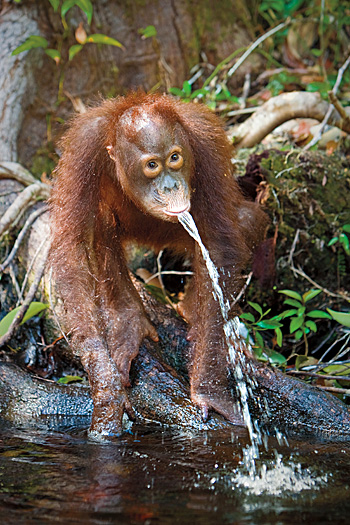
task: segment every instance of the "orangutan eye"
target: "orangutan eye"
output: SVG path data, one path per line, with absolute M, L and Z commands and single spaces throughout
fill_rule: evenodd
M 149 161 L 147 164 L 147 167 L 151 170 L 155 170 L 158 166 L 157 162 L 153 161 Z
M 178 170 L 183 166 L 184 160 L 184 159 L 181 153 L 177 151 L 173 151 L 168 158 L 166 165 L 171 169 L 174 170 Z

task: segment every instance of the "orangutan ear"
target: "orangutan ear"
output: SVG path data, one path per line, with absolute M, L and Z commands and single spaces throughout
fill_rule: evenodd
M 110 145 L 106 147 L 107 150 L 109 155 L 112 160 L 116 161 L 116 156 L 114 148 L 112 145 Z

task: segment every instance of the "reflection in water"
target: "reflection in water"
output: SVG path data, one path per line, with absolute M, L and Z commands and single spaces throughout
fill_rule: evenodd
M 265 479 L 261 474 L 253 480 L 241 475 L 241 450 L 247 443 L 246 439 L 221 431 L 194 434 L 137 425 L 133 426 L 133 432 L 106 444 L 99 444 L 88 441 L 85 431 L 54 432 L 48 430 L 18 429 L 2 425 L 0 429 L 0 510 L 3 523 L 51 522 L 75 524 L 134 523 L 159 523 L 163 524 L 184 523 L 208 524 L 213 523 L 295 523 L 300 521 L 344 523 L 348 519 L 350 508 L 348 472 L 350 467 L 350 448 L 343 444 L 338 445 L 292 442 L 290 448 L 280 447 L 275 439 L 270 439 L 267 452 L 262 452 L 260 461 L 270 466 L 277 464 L 272 450 L 277 447 L 280 454 L 293 457 L 281 470 L 267 468 Z M 295 464 L 299 464 L 303 467 L 299 473 Z

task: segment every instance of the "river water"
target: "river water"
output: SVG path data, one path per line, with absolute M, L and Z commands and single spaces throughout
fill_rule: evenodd
M 249 444 L 249 438 L 244 430 L 191 433 L 166 429 L 152 425 L 133 425 L 131 432 L 111 442 L 103 444 L 90 441 L 87 436 L 88 421 L 81 420 L 81 426 L 71 426 L 66 422 L 49 419 L 39 427 L 20 428 L 4 422 L 0 423 L 0 509 L 1 523 L 8 524 L 36 523 L 95 524 L 204 524 L 289 524 L 305 522 L 320 524 L 329 522 L 336 524 L 348 523 L 350 514 L 350 443 L 335 444 L 306 441 L 290 441 L 289 446 L 280 445 L 272 437 L 259 460 L 265 467 L 252 479 L 246 474 L 241 450 Z M 275 448 L 283 458 L 280 464 L 275 458 Z

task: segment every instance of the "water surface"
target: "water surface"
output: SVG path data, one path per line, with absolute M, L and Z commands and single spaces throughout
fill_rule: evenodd
M 89 441 L 85 428 L 58 425 L 56 420 L 48 420 L 40 429 L 12 427 L 7 423 L 0 424 L 0 507 L 1 523 L 24 523 L 107 524 L 111 523 L 134 524 L 217 524 L 242 523 L 257 524 L 328 523 L 349 523 L 350 507 L 349 475 L 350 471 L 350 444 L 338 444 L 291 441 L 289 447 L 279 445 L 275 439 L 270 438 L 267 451 L 261 454 L 259 465 L 265 463 L 268 472 L 263 471 L 253 480 L 246 475 L 242 461 L 242 450 L 249 442 L 246 432 L 240 429 L 240 435 L 225 431 L 193 433 L 172 430 L 150 425 L 134 425 L 131 433 L 104 445 Z M 275 447 L 283 457 L 280 468 L 275 458 Z

